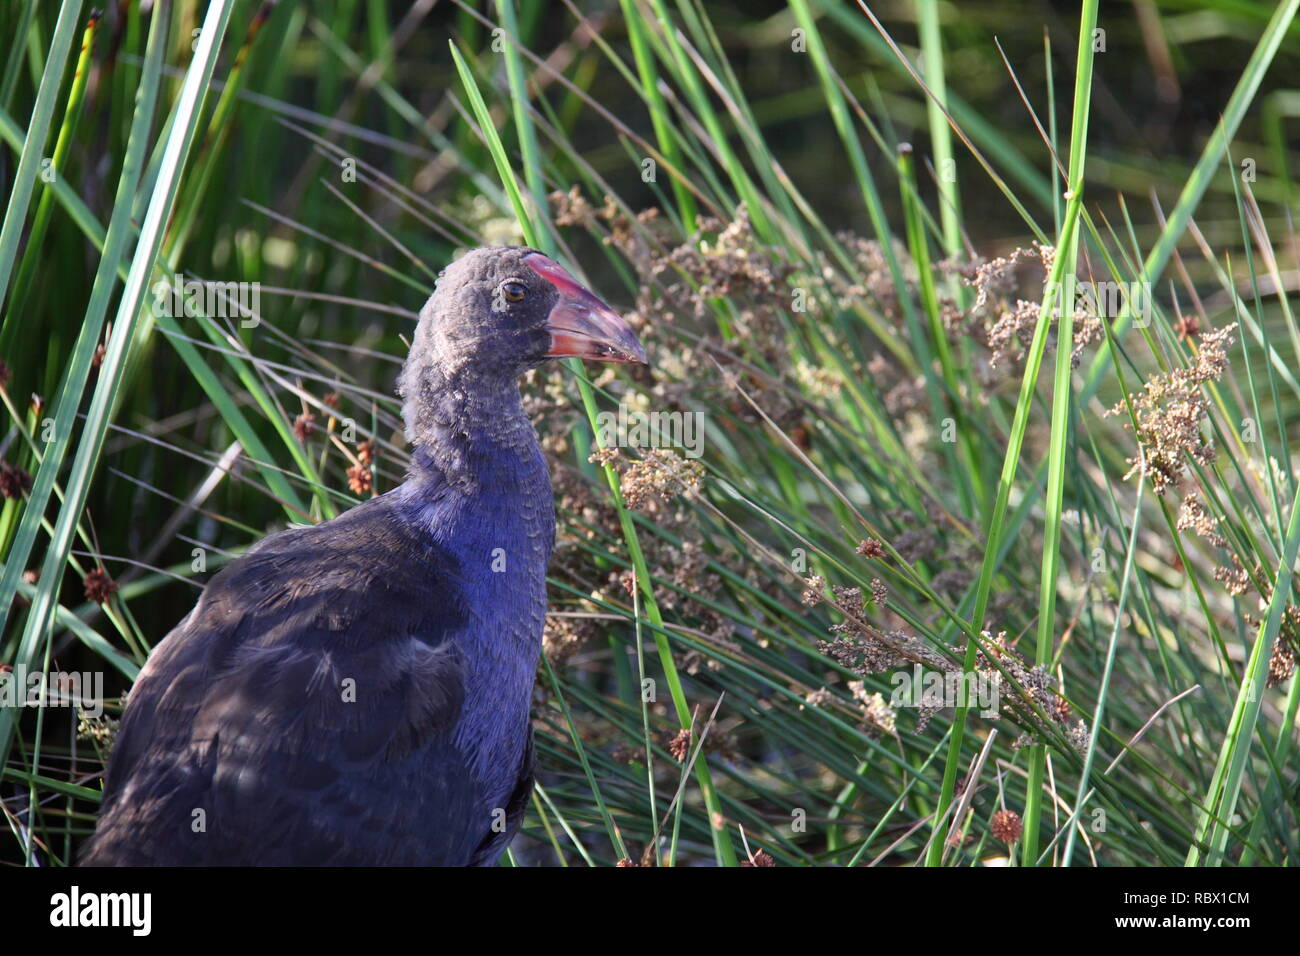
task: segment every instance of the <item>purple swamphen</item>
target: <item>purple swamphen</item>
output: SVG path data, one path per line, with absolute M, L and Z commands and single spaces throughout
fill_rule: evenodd
M 494 863 L 518 829 L 534 781 L 530 701 L 546 610 L 545 574 L 554 539 L 554 506 L 548 470 L 520 398 L 518 376 L 549 358 L 571 356 L 610 362 L 645 362 L 645 353 L 625 321 L 550 258 L 528 248 L 496 247 L 472 250 L 446 269 L 424 309 L 398 385 L 412 457 L 408 481 L 328 522 L 271 534 L 212 578 L 191 614 L 154 650 L 131 693 L 110 760 L 98 828 L 82 855 L 84 865 L 481 865 Z

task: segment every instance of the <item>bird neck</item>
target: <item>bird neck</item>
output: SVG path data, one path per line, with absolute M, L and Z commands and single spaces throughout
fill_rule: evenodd
M 524 411 L 516 377 L 485 378 L 478 369 L 473 376 L 431 363 L 418 370 L 418 379 L 409 365 L 402 382 L 408 434 L 414 445 L 408 481 L 394 493 L 403 513 L 455 559 L 454 576 L 471 619 L 452 636 L 464 662 L 464 699 L 455 739 L 475 776 L 484 784 L 488 807 L 502 806 L 515 786 L 528 730 L 529 701 L 545 620 L 547 567 L 555 540 L 555 509 L 549 474 L 535 432 Z
M 520 492 L 536 492 L 534 479 L 539 468 L 546 477 L 535 430 L 524 412 L 516 375 L 494 370 L 469 369 L 464 366 L 449 369 L 433 364 L 420 371 L 417 401 L 407 401 L 407 438 L 414 444 L 409 479 L 430 494 L 474 495 L 482 491 L 485 482 L 504 491 L 517 484 Z

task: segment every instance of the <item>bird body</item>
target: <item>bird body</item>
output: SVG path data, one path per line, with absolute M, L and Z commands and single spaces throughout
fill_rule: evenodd
M 532 787 L 531 692 L 546 610 L 545 574 L 555 535 L 550 475 L 518 393 L 518 373 L 548 357 L 615 349 L 604 360 L 645 360 L 638 343 L 617 317 L 552 261 L 532 249 L 494 248 L 471 252 L 448 269 L 424 312 L 399 384 L 413 460 L 406 483 L 317 526 L 293 528 L 268 536 L 212 578 L 194 610 L 154 651 L 132 690 L 111 758 L 99 826 L 81 860 L 87 865 L 481 865 L 495 862 L 518 828 Z

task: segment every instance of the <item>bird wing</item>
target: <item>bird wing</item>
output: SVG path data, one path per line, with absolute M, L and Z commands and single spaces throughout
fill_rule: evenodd
M 396 515 L 382 496 L 330 522 L 273 534 L 213 577 L 193 612 L 155 649 L 131 694 L 111 758 L 100 825 L 83 862 L 93 864 L 231 864 L 465 863 L 492 834 L 486 814 L 479 818 L 477 785 L 451 739 L 463 698 L 461 654 L 449 636 L 467 622 L 456 560 Z

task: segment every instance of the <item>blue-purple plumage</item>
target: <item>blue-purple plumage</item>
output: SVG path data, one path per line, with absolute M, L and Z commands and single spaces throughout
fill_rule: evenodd
M 193 612 L 156 648 L 131 693 L 109 765 L 99 827 L 81 857 L 87 865 L 480 865 L 494 863 L 517 830 L 532 786 L 533 752 L 529 705 L 545 612 L 545 573 L 555 534 L 549 474 L 517 391 L 518 373 L 557 352 L 547 331 L 556 314 L 567 314 L 565 336 L 574 332 L 563 288 L 528 265 L 531 250 L 495 249 L 472 252 L 449 269 L 424 311 L 400 384 L 413 457 L 406 483 L 321 525 L 281 531 L 261 541 L 211 579 Z M 528 308 L 496 310 L 502 283 L 528 284 Z

